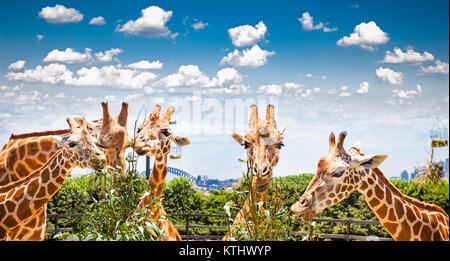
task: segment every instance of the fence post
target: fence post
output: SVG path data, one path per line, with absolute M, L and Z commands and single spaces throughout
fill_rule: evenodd
M 187 212 L 186 217 L 186 239 L 188 242 L 189 238 L 189 215 Z
M 311 223 L 313 222 L 308 222 L 308 241 L 314 241 L 312 240 L 313 232 L 313 228 Z
M 351 220 L 346 220 L 347 228 L 347 230 L 346 241 L 350 241 L 350 234 L 351 224 Z

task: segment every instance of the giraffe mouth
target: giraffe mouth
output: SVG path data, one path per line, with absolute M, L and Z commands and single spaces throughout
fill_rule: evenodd
M 265 183 L 264 185 L 258 186 L 257 187 L 257 192 L 260 193 L 264 192 L 268 186 L 269 182 Z
M 142 156 L 146 154 L 150 151 L 150 148 L 147 146 L 142 146 L 144 147 L 136 148 L 135 151 L 138 155 Z

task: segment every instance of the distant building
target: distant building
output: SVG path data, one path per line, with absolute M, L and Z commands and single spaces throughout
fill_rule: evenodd
M 412 180 L 417 178 L 418 174 L 417 170 L 413 170 L 415 171 L 411 173 L 411 175 L 410 179 Z
M 400 175 L 400 179 L 403 181 L 409 181 L 409 173 L 405 170 L 403 170 Z
M 197 189 L 201 191 L 208 191 L 213 189 L 217 190 L 221 190 L 222 188 L 226 189 L 231 187 L 236 183 L 238 182 L 238 179 L 228 179 L 224 180 L 214 179 L 209 178 L 207 175 L 200 175 L 194 179 Z
M 449 178 L 449 158 L 447 158 L 446 160 L 445 158 L 444 173 L 444 178 L 450 179 Z

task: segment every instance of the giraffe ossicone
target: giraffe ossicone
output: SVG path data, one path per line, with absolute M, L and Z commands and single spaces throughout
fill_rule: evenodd
M 360 145 L 354 145 L 345 151 L 343 144 L 347 133 L 343 132 L 339 135 L 337 144 L 333 132 L 329 138 L 329 153 L 319 160 L 317 170 L 315 175 L 308 185 L 304 193 L 295 204 L 291 205 L 291 211 L 300 215 L 303 221 L 311 221 L 314 216 L 329 207 L 337 204 L 350 195 L 353 191 L 358 190 L 362 194 L 377 218 L 395 240 L 403 241 L 418 240 L 449 240 L 449 218 L 445 211 L 433 204 L 424 203 L 403 194 L 387 179 L 378 167 L 387 157 L 387 155 L 365 155 L 360 152 Z

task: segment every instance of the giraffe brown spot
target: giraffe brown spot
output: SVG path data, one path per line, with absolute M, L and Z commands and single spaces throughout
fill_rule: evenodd
M 336 193 L 339 193 L 340 192 L 341 184 L 337 184 L 336 187 L 336 191 L 335 189 Z
M 64 182 L 65 180 L 63 177 L 59 176 L 55 179 L 55 180 L 57 184 L 61 184 L 61 186 Z
M 367 182 L 371 185 L 375 184 L 374 183 L 374 179 L 373 181 L 372 177 L 369 177 L 367 180 Z
M 411 229 L 407 221 L 405 221 L 401 223 L 401 230 L 397 238 L 395 239 L 398 241 L 406 241 L 410 240 L 411 236 Z
M 329 206 L 333 203 L 332 202 L 331 200 L 326 200 L 325 204 L 327 205 L 325 206 Z
M 6 225 L 6 226 L 11 228 L 17 226 L 19 224 L 15 218 L 11 215 L 10 215 L 3 220 L 3 224 Z
M 48 201 L 48 199 L 44 198 L 45 199 L 40 199 L 32 201 L 34 202 L 34 208 L 37 209 L 38 209 L 45 205 Z
M 34 171 L 38 169 L 43 165 L 39 164 L 38 163 L 38 162 L 33 159 L 25 159 L 25 161 L 24 161 L 27 166 L 28 164 L 29 170 L 30 168 L 33 172 Z
M 32 156 L 36 155 L 39 151 L 39 148 L 37 143 L 35 142 L 30 142 L 32 143 L 28 143 L 28 148 L 27 146 L 28 151 L 28 155 Z
M 27 222 L 27 226 L 31 227 L 35 227 L 37 223 L 37 219 L 36 218 L 32 218 Z
M 7 166 L 11 169 L 12 169 L 14 165 L 15 165 L 18 160 L 19 156 L 17 155 L 17 151 L 15 150 L 11 150 L 9 154 L 6 163 L 7 161 Z
M 372 189 L 369 189 L 366 194 L 368 195 L 366 196 L 370 198 L 371 197 L 372 197 L 373 192 Z
M 329 197 L 334 198 L 336 196 L 335 193 L 331 193 L 330 192 Z
M 26 199 L 24 199 L 18 206 L 16 213 L 18 218 L 21 220 L 24 220 L 32 215 L 32 213 L 30 207 L 30 201 Z
M 363 181 L 360 186 L 360 190 L 364 191 L 365 190 L 367 189 L 368 185 L 365 181 Z
M 392 204 L 392 194 L 390 190 L 388 189 L 385 190 L 386 202 L 389 206 L 390 205 Z
M 48 193 L 49 195 L 53 195 L 58 189 L 58 187 L 51 182 L 48 184 Z
M 5 204 L 6 207 L 8 212 L 13 212 L 15 210 L 16 206 L 16 204 L 11 201 L 6 201 Z
M 385 222 L 384 221 L 383 225 L 390 234 L 391 236 L 396 234 L 397 229 L 398 225 L 397 223 Z
M 348 176 L 346 176 L 343 181 L 344 184 L 348 184 L 349 183 L 349 179 Z
M 321 201 L 325 198 L 325 194 L 323 193 L 321 193 L 318 198 L 319 201 Z
M 38 154 L 37 158 L 38 162 L 39 160 L 41 164 L 45 164 L 46 163 L 48 159 L 47 159 L 46 155 L 45 155 L 41 153 L 42 154 Z
M 0 205 L 0 222 L 4 216 L 5 217 L 7 212 L 8 212 L 6 208 L 7 208 L 6 206 L 2 205 Z
M 387 213 L 387 209 L 386 205 L 382 205 L 377 211 L 378 214 L 381 219 L 385 219 L 383 218 L 385 217 Z
M 347 189 L 347 185 L 343 185 L 341 188 L 341 191 L 345 192 Z
M 24 176 L 29 173 L 31 172 L 28 169 L 23 163 L 19 162 L 18 164 L 17 162 L 17 166 L 14 169 L 15 173 L 19 174 L 19 176 Z
M 384 193 L 382 189 L 381 191 L 381 188 L 377 185 L 374 190 L 375 191 L 375 195 L 381 200 L 383 200 L 384 196 Z
M 404 214 L 404 210 L 403 205 L 399 199 L 395 198 L 394 197 L 396 213 L 398 218 L 401 218 Z
M 58 164 L 58 160 L 53 160 L 50 165 L 50 169 L 53 170 L 54 170 L 57 164 Z
M 48 168 L 45 168 L 45 169 L 41 171 L 41 180 L 43 184 L 45 184 L 49 181 L 50 177 L 50 173 Z
M 432 231 L 428 225 L 424 225 L 423 227 L 420 235 L 422 240 L 425 241 L 431 241 L 432 237 Z
M 411 223 L 415 221 L 417 218 L 414 214 L 414 211 L 410 208 L 412 207 L 406 206 L 405 205 L 406 214 L 407 218 Z
M 43 151 L 51 151 L 53 147 L 53 142 L 49 139 L 42 139 L 40 143 L 40 145 Z
M 46 196 L 47 195 L 46 191 L 46 187 L 44 186 L 42 187 L 40 187 L 40 189 L 37 195 L 36 194 L 36 198 L 41 198 Z
M 441 237 L 439 231 L 440 230 L 436 230 L 433 234 L 432 236 L 432 240 L 435 241 L 440 241 Z
M 163 149 L 163 154 L 164 154 L 168 153 L 168 149 L 169 148 L 165 147 Z
M 422 225 L 421 226 L 421 222 L 416 222 L 413 226 L 413 234 L 415 235 L 419 235 L 420 229 Z
M 376 205 L 380 204 L 380 202 L 377 198 L 373 198 L 373 199 L 369 201 L 369 204 L 372 208 L 378 206 Z
M 430 216 L 431 222 L 430 221 L 432 229 L 435 229 L 438 225 L 438 221 L 435 214 L 431 214 Z
M 394 210 L 395 209 L 391 208 L 389 210 L 388 220 L 392 221 L 396 221 L 396 217 L 395 215 Z
M 348 192 L 352 192 L 354 187 L 352 186 L 348 186 L 347 190 Z
M 23 145 L 22 145 L 18 147 L 18 150 L 19 158 L 23 158 L 26 154 L 25 146 Z
M 357 183 L 360 181 L 360 178 L 357 176 L 354 177 L 354 182 Z

